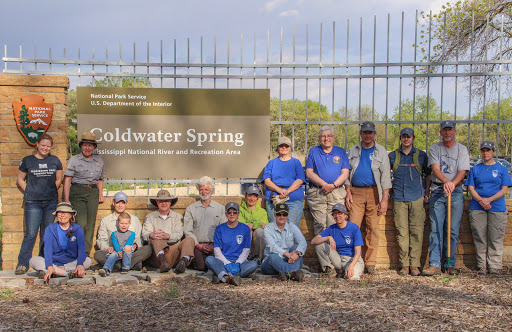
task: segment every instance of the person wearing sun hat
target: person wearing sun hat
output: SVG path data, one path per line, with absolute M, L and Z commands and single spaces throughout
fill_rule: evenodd
M 64 174 L 64 178 L 63 199 L 74 206 L 77 211 L 76 223 L 83 228 L 85 237 L 85 248 L 88 255 L 92 248 L 94 231 L 98 206 L 98 204 L 104 202 L 103 191 L 103 180 L 105 176 L 104 163 L 101 157 L 93 153 L 99 143 L 97 142 L 95 134 L 91 132 L 83 132 L 79 146 L 82 152 L 69 159 Z
M 173 196 L 166 190 L 160 190 L 155 197 L 151 198 L 149 202 L 158 207 L 158 210 L 150 213 L 146 217 L 143 225 L 142 234 L 143 239 L 150 244 L 153 250 L 152 264 L 160 268 L 160 272 L 167 272 L 174 266 L 174 273 L 184 273 L 194 256 L 194 249 L 195 243 L 193 238 L 189 237 L 181 240 L 184 234 L 184 229 L 182 221 L 183 217 L 182 215 L 172 210 L 171 207 L 177 202 L 178 198 Z
M 89 268 L 91 264 L 91 259 L 86 255 L 84 237 L 84 233 L 81 227 L 73 222 L 77 212 L 68 202 L 60 202 L 53 213 L 56 217 L 57 221 L 46 228 L 44 239 L 44 257 L 38 256 L 32 257 L 29 263 L 30 267 L 40 272 L 40 278 L 46 281 L 53 276 L 83 277 L 85 274 L 85 269 Z

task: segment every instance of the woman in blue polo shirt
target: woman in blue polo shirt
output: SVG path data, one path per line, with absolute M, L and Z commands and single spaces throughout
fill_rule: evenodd
M 490 274 L 499 274 L 502 267 L 503 244 L 507 222 L 507 210 L 505 204 L 504 196 L 512 185 L 512 181 L 506 167 L 496 162 L 494 159 L 495 144 L 490 141 L 483 141 L 480 147 L 483 162 L 475 165 L 471 170 L 465 184 L 467 186 L 472 198 L 469 211 L 470 221 L 476 252 L 477 265 L 479 270 L 477 274 L 484 275 L 488 272 Z

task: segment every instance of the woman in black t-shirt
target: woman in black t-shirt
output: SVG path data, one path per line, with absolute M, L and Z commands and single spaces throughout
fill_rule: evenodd
M 38 231 L 40 232 L 40 239 L 43 239 L 45 228 L 54 222 L 53 212 L 58 204 L 58 189 L 62 183 L 63 173 L 62 165 L 60 161 L 57 157 L 50 154 L 51 147 L 54 141 L 50 135 L 44 134 L 39 137 L 36 146 L 35 153 L 22 159 L 17 175 L 17 182 L 19 186 L 24 192 L 24 208 L 25 226 L 26 230 L 18 258 L 18 264 L 15 271 L 16 275 L 27 273 L 29 261 L 31 257 Z M 40 240 L 39 256 L 43 256 L 43 241 Z

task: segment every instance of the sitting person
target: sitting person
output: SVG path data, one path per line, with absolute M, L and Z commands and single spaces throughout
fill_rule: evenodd
M 321 266 L 328 277 L 341 277 L 353 280 L 359 280 L 361 275 L 364 271 L 364 263 L 361 254 L 362 245 L 364 245 L 360 229 L 357 225 L 347 220 L 347 210 L 344 204 L 338 203 L 332 207 L 332 213 L 335 223 L 327 228 L 311 240 L 311 245 L 316 245 L 315 249 L 317 253 Z
M 91 264 L 91 260 L 86 254 L 84 233 L 82 229 L 78 224 L 74 224 L 76 212 L 70 204 L 66 202 L 57 204 L 56 211 L 52 213 L 57 217 L 57 221 L 46 228 L 44 239 L 44 258 L 40 256 L 32 257 L 29 262 L 30 267 L 39 272 L 39 277 L 47 282 L 53 276 L 66 276 L 70 278 L 78 277 L 82 278 L 85 274 L 85 269 L 89 268 Z
M 247 188 L 245 195 L 245 199 L 242 202 L 240 208 L 240 214 L 238 220 L 248 226 L 252 230 L 251 251 L 249 255 L 250 260 L 256 260 L 260 262 L 264 259 L 264 251 L 265 247 L 264 236 L 264 228 L 268 223 L 268 218 L 267 211 L 261 207 L 258 201 L 260 191 L 258 187 L 253 185 Z
M 114 249 L 111 238 L 111 234 L 115 231 L 117 231 L 117 224 L 118 216 L 126 211 L 128 204 L 128 196 L 123 192 L 119 192 L 114 195 L 112 202 L 113 213 L 103 218 L 97 231 L 96 250 L 94 254 L 94 258 L 100 266 L 104 265 L 107 259 L 107 255 L 113 252 Z M 132 249 L 131 266 L 129 267 L 139 271 L 142 269 L 142 263 L 150 257 L 152 252 L 150 245 L 142 245 L 142 239 L 141 235 L 142 227 L 140 220 L 135 215 L 129 214 L 131 222 L 130 221 L 129 230 L 135 232 L 135 237 Z M 115 271 L 116 266 L 120 266 L 119 262 L 112 267 Z
M 191 263 L 191 267 L 200 271 L 207 271 L 205 263 L 206 257 L 213 255 L 213 238 L 216 227 L 220 224 L 226 222 L 226 217 L 223 205 L 212 200 L 211 197 L 215 190 L 214 180 L 207 176 L 203 176 L 199 180 L 196 186 L 200 196 L 200 200 L 190 205 L 186 209 L 184 219 L 184 230 L 186 238 L 191 238 L 195 241 L 194 256 Z
M 230 201 L 225 208 L 226 210 L 227 222 L 219 225 L 215 230 L 214 239 L 214 256 L 208 256 L 206 259 L 206 266 L 215 274 L 212 281 L 215 285 L 221 282 L 232 284 L 236 286 L 241 285 L 241 277 L 246 277 L 255 272 L 258 267 L 257 261 L 247 261 L 251 246 L 251 232 L 248 226 L 238 221 L 239 211 L 239 204 Z
M 279 274 L 280 279 L 284 281 L 289 279 L 300 282 L 304 281 L 304 275 L 301 269 L 303 264 L 303 255 L 307 247 L 307 243 L 303 235 L 297 226 L 288 220 L 289 210 L 287 204 L 277 204 L 275 207 L 275 223 L 271 223 L 264 228 L 264 238 L 266 246 L 265 251 L 265 258 L 261 266 L 261 273 L 268 275 L 274 275 Z
M 176 274 L 184 273 L 194 256 L 194 240 L 191 238 L 185 238 L 182 242 L 181 240 L 184 234 L 181 214 L 174 212 L 171 208 L 177 201 L 178 197 L 172 197 L 167 190 L 160 190 L 157 195 L 150 200 L 152 204 L 158 207 L 158 210 L 147 215 L 144 222 L 142 232 L 142 236 L 144 240 L 150 243 L 153 251 L 152 261 L 154 265 L 160 269 L 160 272 L 167 272 L 173 267 Z
M 117 230 L 111 233 L 111 239 L 113 246 L 113 251 L 108 254 L 104 267 L 97 272 L 103 277 L 104 277 L 110 274 L 115 263 L 120 260 L 122 261 L 122 268 L 121 273 L 126 274 L 130 270 L 132 257 L 132 247 L 134 243 L 135 233 L 129 230 L 131 219 L 129 213 L 123 212 L 118 216 L 117 223 Z

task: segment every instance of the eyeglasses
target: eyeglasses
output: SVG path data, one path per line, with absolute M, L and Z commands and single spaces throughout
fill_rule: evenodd
M 334 135 L 330 134 L 332 135 L 320 135 L 318 136 L 322 139 L 329 139 L 334 137 Z
M 279 213 L 277 214 L 276 215 L 276 216 L 281 217 L 287 217 L 288 215 L 288 213 Z
M 290 146 L 286 144 L 282 144 L 277 147 L 281 148 L 289 148 Z
M 225 213 L 229 214 L 238 214 L 238 212 L 234 210 L 230 210 Z

